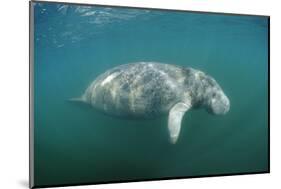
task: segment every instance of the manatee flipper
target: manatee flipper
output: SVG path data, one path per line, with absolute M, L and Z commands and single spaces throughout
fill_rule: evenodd
M 170 136 L 170 139 L 171 143 L 175 144 L 177 141 L 179 134 L 180 134 L 181 124 L 182 119 L 186 111 L 188 111 L 191 107 L 190 103 L 186 103 L 180 102 L 173 106 L 169 112 L 168 124 L 168 128 Z

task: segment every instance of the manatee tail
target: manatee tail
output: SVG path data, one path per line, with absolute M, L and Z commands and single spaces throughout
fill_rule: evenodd
M 84 96 L 80 96 L 82 97 L 77 97 L 68 99 L 68 101 L 73 102 L 86 102 L 86 100 Z

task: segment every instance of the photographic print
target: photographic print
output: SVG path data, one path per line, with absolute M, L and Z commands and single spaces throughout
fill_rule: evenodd
M 155 180 L 243 174 L 269 173 L 269 17 L 265 16 L 183 11 L 142 8 L 30 1 L 30 187 L 43 187 Z

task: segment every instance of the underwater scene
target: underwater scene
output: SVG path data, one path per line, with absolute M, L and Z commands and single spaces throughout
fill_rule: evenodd
M 151 9 L 38 2 L 31 2 L 31 8 L 34 13 L 34 61 L 33 70 L 34 108 L 34 182 L 35 186 L 67 185 L 191 177 L 253 173 L 265 173 L 269 171 L 269 148 L 268 139 L 269 135 L 268 82 L 268 51 L 269 17 L 263 16 L 237 15 Z

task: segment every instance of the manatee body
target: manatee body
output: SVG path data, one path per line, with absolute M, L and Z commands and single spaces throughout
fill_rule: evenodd
M 198 70 L 191 68 L 186 68 L 174 65 L 152 62 L 139 62 L 129 64 L 121 65 L 111 69 L 102 74 L 93 81 L 81 97 L 72 99 L 72 100 L 81 101 L 90 104 L 95 108 L 108 114 L 122 117 L 153 118 L 164 114 L 168 114 L 168 127 L 170 135 L 170 139 L 172 143 L 176 143 L 180 132 L 182 118 L 187 111 L 192 108 L 204 108 L 209 112 L 213 114 L 224 114 L 228 112 L 230 107 L 229 100 L 218 84 L 213 78 Z

